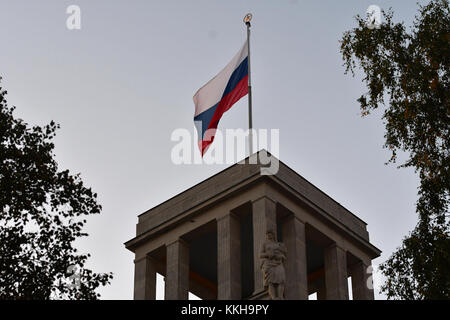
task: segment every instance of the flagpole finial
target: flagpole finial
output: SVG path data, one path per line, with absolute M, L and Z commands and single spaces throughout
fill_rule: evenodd
M 247 13 L 243 19 L 243 21 L 249 28 L 250 26 L 250 22 L 252 18 L 252 14 L 250 13 L 248 13 L 248 15 Z

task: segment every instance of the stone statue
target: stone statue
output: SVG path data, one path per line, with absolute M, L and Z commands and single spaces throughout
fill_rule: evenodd
M 287 251 L 286 247 L 283 243 L 275 241 L 275 234 L 271 229 L 266 232 L 267 239 L 262 245 L 259 257 L 261 261 L 260 267 L 263 271 L 264 283 L 264 287 L 268 292 L 269 295 L 272 300 L 284 300 L 285 272 L 283 263 L 286 259 L 286 255 Z

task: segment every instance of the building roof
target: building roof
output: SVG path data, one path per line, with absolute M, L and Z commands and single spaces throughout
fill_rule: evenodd
M 173 197 L 139 215 L 137 227 L 136 237 L 124 244 L 130 250 L 147 238 L 147 234 L 161 226 L 201 207 L 206 203 L 220 201 L 223 195 L 229 196 L 252 183 L 263 179 L 282 187 L 286 192 L 291 193 L 325 217 L 340 225 L 350 234 L 371 250 L 375 255 L 379 255 L 381 251 L 369 243 L 369 237 L 366 228 L 366 223 L 340 204 L 275 157 L 269 154 L 273 160 L 279 162 L 279 171 L 273 175 L 261 175 L 261 171 L 268 167 L 254 160 L 260 153 L 268 151 L 262 150 L 256 153 L 210 177 Z M 257 164 L 249 164 L 249 162 Z

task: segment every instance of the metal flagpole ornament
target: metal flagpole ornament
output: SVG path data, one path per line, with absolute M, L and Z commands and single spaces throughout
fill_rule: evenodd
M 248 102 L 249 124 L 249 156 L 253 154 L 253 145 L 252 124 L 252 98 L 251 83 L 250 50 L 250 29 L 251 25 L 250 22 L 252 18 L 252 13 L 247 13 L 244 18 L 243 21 L 247 27 L 247 35 L 248 57 Z

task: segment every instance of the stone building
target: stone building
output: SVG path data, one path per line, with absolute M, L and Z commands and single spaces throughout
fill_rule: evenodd
M 286 244 L 287 258 L 285 262 L 286 284 L 284 293 L 285 299 L 308 299 L 309 294 L 316 292 L 318 299 L 349 299 L 348 277 L 351 277 L 353 299 L 374 299 L 371 287 L 371 260 L 380 255 L 380 250 L 370 243 L 367 224 L 280 161 L 278 173 L 274 175 L 260 175 L 261 164 L 236 164 L 207 179 L 178 195 L 139 215 L 135 237 L 124 244 L 135 256 L 134 299 L 156 299 L 156 272 L 165 277 L 165 299 L 188 299 L 188 291 L 203 299 L 268 299 L 268 294 L 264 288 L 258 253 L 269 229 L 275 230 L 277 240 Z

